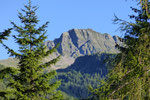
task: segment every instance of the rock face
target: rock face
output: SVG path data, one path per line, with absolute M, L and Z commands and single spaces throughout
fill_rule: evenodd
M 58 56 L 58 55 L 62 55 L 62 56 L 59 62 L 54 66 L 51 67 L 54 69 L 56 69 L 65 68 L 69 66 L 74 63 L 74 62 L 77 57 L 94 54 L 97 53 L 118 53 L 118 51 L 115 47 L 115 42 L 120 43 L 118 36 L 112 36 L 108 34 L 107 33 L 103 34 L 96 32 L 91 29 L 72 29 L 67 32 L 62 33 L 62 35 L 58 38 L 53 41 L 47 41 L 43 44 L 45 45 L 50 49 L 57 45 L 58 43 L 60 44 L 57 50 L 57 52 L 46 58 L 44 58 L 45 63 L 46 62 Z M 12 65 L 12 60 L 7 62 L 7 60 L 6 59 L 4 64 L 3 61 L 0 61 L 0 65 L 2 63 L 3 65 L 10 66 Z M 13 66 L 17 65 L 17 62 L 14 62 Z
M 47 45 L 49 49 L 50 49 L 55 46 L 56 46 L 56 44 L 60 43 L 60 45 L 58 49 L 57 48 L 58 53 L 64 56 L 68 56 L 71 57 L 76 58 L 80 56 L 89 55 L 96 53 L 101 52 L 117 53 L 118 51 L 115 47 L 115 42 L 119 43 L 119 40 L 117 36 L 113 36 L 113 37 L 108 34 L 107 33 L 103 34 L 96 32 L 91 29 L 73 29 L 66 32 L 65 32 L 59 37 L 61 38 L 56 39 L 53 41 L 49 41 L 45 42 L 45 45 Z
M 61 55 L 62 55 L 62 59 L 54 66 L 52 67 L 56 69 L 65 68 L 69 66 L 74 63 L 75 59 L 81 56 L 89 55 L 97 53 L 116 53 L 120 52 L 115 48 L 116 43 L 121 43 L 118 36 L 112 36 L 108 34 L 107 33 L 103 34 L 96 32 L 91 29 L 72 29 L 67 32 L 62 33 L 62 35 L 58 38 L 53 41 L 49 41 L 45 42 L 45 45 L 50 49 L 57 45 L 58 43 L 60 44 L 58 48 L 57 49 L 57 53 L 55 53 L 56 56 Z M 48 59 L 52 58 L 50 55 L 50 57 L 46 59 Z

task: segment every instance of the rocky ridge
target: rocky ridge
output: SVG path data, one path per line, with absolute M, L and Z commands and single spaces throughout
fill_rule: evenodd
M 112 36 L 106 33 L 102 34 L 95 31 L 91 29 L 72 29 L 68 31 L 63 33 L 62 34 L 61 36 L 53 41 L 47 41 L 43 44 L 45 45 L 50 49 L 57 45 L 58 43 L 60 44 L 58 48 L 57 47 L 57 52 L 50 56 L 44 59 L 45 62 L 50 60 L 58 56 L 58 55 L 62 55 L 60 61 L 54 66 L 51 67 L 54 69 L 56 69 L 65 68 L 69 66 L 74 63 L 75 59 L 81 56 L 90 55 L 97 53 L 118 53 L 119 51 L 115 48 L 116 42 L 119 43 L 120 43 L 118 36 Z M 2 60 L 1 59 L 0 64 L 2 64 L 8 66 L 8 65 L 11 66 L 11 64 L 9 64 L 10 59 L 9 58 L 8 63 L 6 59 L 5 62 Z M 13 65 L 15 65 L 16 62 L 15 61 Z M 12 63 L 12 58 L 10 63 Z
M 56 44 L 60 43 L 60 45 L 58 49 L 57 48 L 58 53 L 62 55 L 63 56 L 67 56 L 71 57 L 76 58 L 80 56 L 89 55 L 100 52 L 118 53 L 118 51 L 115 47 L 116 42 L 118 43 L 119 41 L 118 36 L 112 36 L 108 34 L 107 33 L 103 34 L 96 32 L 91 29 L 73 29 L 63 33 L 62 34 L 60 37 L 61 38 L 56 39 L 53 41 L 49 41 L 45 42 L 45 46 L 46 44 L 49 49 L 50 49 L 55 46 L 56 46 Z

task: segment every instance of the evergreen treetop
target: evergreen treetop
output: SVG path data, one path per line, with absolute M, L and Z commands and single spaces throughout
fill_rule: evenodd
M 13 68 L 9 68 L 9 67 L 3 70 L 1 70 L 1 77 L 4 81 L 5 78 L 8 79 L 6 85 L 7 83 L 7 90 L 2 91 L 0 92 L 0 96 L 7 98 L 9 96 L 6 96 L 10 94 L 14 95 L 11 98 L 19 100 L 47 100 L 58 100 L 62 99 L 62 95 L 61 94 L 57 89 L 60 85 L 60 81 L 56 81 L 53 79 L 56 75 L 56 71 L 52 71 L 48 72 L 44 71 L 48 68 L 53 64 L 55 64 L 58 60 L 60 56 L 57 57 L 49 62 L 43 63 L 43 58 L 53 53 L 56 49 L 56 47 L 52 48 L 51 50 L 47 50 L 45 45 L 44 47 L 43 43 L 47 37 L 45 27 L 46 29 L 49 22 L 47 22 L 43 25 L 39 27 L 37 26 L 39 21 L 35 11 L 39 8 L 37 6 L 33 6 L 31 5 L 31 1 L 29 0 L 29 1 L 28 5 L 24 5 L 25 9 L 21 9 L 23 13 L 19 12 L 18 16 L 22 24 L 19 26 L 12 22 L 10 23 L 13 25 L 13 29 L 19 34 L 13 36 L 16 42 L 19 46 L 19 48 L 18 52 L 16 52 L 8 47 L 8 46 L 4 45 L 5 47 L 11 55 L 12 56 L 14 56 L 19 59 L 18 67 L 17 69 Z

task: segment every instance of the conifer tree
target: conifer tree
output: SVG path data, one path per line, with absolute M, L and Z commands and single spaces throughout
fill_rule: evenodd
M 127 100 L 150 100 L 150 25 L 149 20 L 150 20 L 147 14 L 146 13 L 146 9 L 142 8 L 140 10 L 133 8 L 132 9 L 136 14 L 137 12 L 137 16 L 133 15 L 130 16 L 131 19 L 134 19 L 135 23 L 123 21 L 117 17 L 115 18 L 114 22 L 121 25 L 120 30 L 121 28 L 121 31 L 125 32 L 125 35 L 123 39 L 122 39 L 124 43 L 124 46 L 120 46 L 119 44 L 116 45 L 119 49 L 121 52 L 116 58 L 115 63 L 115 67 L 105 79 L 101 81 L 101 84 L 96 89 L 92 89 L 93 94 L 91 98 L 95 100 L 108 100 L 112 99 Z
M 12 22 L 10 23 L 13 25 L 13 29 L 19 34 L 13 36 L 16 42 L 19 46 L 19 50 L 20 51 L 16 52 L 5 45 L 4 44 L 5 47 L 11 55 L 11 56 L 15 56 L 19 60 L 18 67 L 16 68 L 12 68 L 8 67 L 5 69 L 1 70 L 0 74 L 0 78 L 7 81 L 6 86 L 7 84 L 7 89 L 5 90 L 1 90 L 0 92 L 0 96 L 4 97 L 5 99 L 26 100 L 59 100 L 63 99 L 61 93 L 56 89 L 60 86 L 60 81 L 58 81 L 54 80 L 54 79 L 56 75 L 56 71 L 49 71 L 51 72 L 45 71 L 45 70 L 57 62 L 60 56 L 57 57 L 49 62 L 43 63 L 43 58 L 53 53 L 56 49 L 56 47 L 52 48 L 51 50 L 47 50 L 45 45 L 44 47 L 44 40 L 47 38 L 45 29 L 49 23 L 47 22 L 43 25 L 40 27 L 37 26 L 39 21 L 37 16 L 36 15 L 37 6 L 33 6 L 31 5 L 31 1 L 29 0 L 28 4 L 24 6 L 25 8 L 26 9 L 22 9 L 22 14 L 20 11 L 18 15 L 18 16 L 21 21 L 22 24 L 19 26 Z M 11 97 L 7 95 L 12 95 Z

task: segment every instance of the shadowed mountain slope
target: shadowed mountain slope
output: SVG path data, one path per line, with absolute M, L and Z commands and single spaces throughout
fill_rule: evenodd
M 117 54 L 113 54 L 103 53 L 102 54 L 98 54 L 82 56 L 77 58 L 73 64 L 65 69 L 58 69 L 57 71 L 58 75 L 58 79 L 63 81 L 60 87 L 60 90 L 65 92 L 66 93 L 73 96 L 77 98 L 84 97 L 82 98 L 87 98 L 89 94 L 89 92 L 88 88 L 90 84 L 93 87 L 95 87 L 99 85 L 99 80 L 104 77 L 108 74 L 108 70 L 109 70 L 113 68 L 112 62 L 116 55 Z

